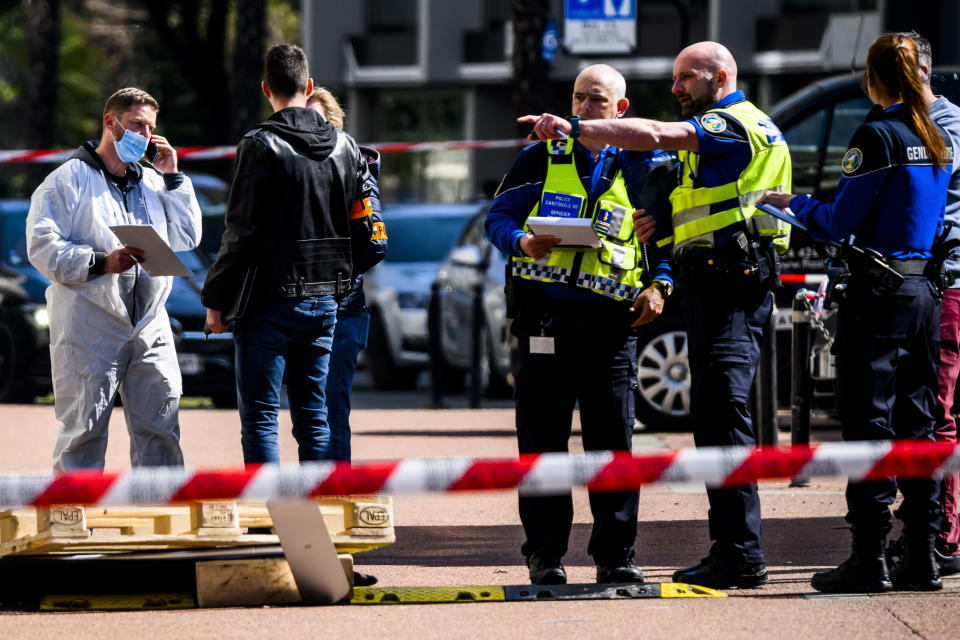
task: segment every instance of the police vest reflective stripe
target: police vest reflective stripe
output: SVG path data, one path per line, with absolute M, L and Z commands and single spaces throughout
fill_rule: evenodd
M 581 249 L 556 247 L 538 260 L 526 256 L 512 258 L 512 271 L 514 275 L 531 280 L 566 284 L 573 283 L 577 286 L 617 300 L 634 300 L 644 288 L 643 278 L 645 274 L 642 246 L 635 238 L 632 216 L 634 209 L 630 202 L 622 175 L 619 170 L 606 191 L 599 195 L 593 203 L 578 174 L 573 154 L 574 140 L 562 139 L 547 142 L 549 163 L 540 199 L 526 218 L 549 217 L 591 218 L 601 245 L 600 249 Z M 524 231 L 530 231 L 525 221 Z
M 736 181 L 713 187 L 696 187 L 695 182 L 699 167 L 700 153 L 681 150 L 678 155 L 682 165 L 681 183 L 670 195 L 673 212 L 673 235 L 658 241 L 658 247 L 674 243 L 674 249 L 689 244 L 714 246 L 714 231 L 749 220 L 754 233 L 772 238 L 779 252 L 785 252 L 789 244 L 790 225 L 757 210 L 755 204 L 765 190 L 791 191 L 792 170 L 788 147 L 779 131 L 766 114 L 746 100 L 720 108 L 712 109 L 707 113 L 722 113 L 732 117 L 745 128 L 750 143 L 751 159 Z

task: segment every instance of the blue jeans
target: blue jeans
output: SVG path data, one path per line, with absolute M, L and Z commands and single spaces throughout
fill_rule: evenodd
M 275 298 L 253 311 L 237 323 L 235 334 L 236 371 L 241 429 L 241 441 L 245 463 L 279 462 L 278 417 L 281 385 L 286 371 L 287 387 L 294 436 L 298 444 L 299 461 L 329 460 L 330 435 L 325 398 L 325 389 L 336 322 L 337 303 L 332 296 L 302 298 Z
M 371 314 L 366 311 L 359 313 L 338 313 L 329 370 L 326 385 L 326 393 L 330 431 L 330 455 L 332 460 L 351 461 L 351 430 L 349 420 L 351 409 L 351 390 L 357 367 L 359 352 L 366 347 Z

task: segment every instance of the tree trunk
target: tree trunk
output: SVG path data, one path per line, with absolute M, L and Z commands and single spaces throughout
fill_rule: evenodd
M 53 147 L 56 133 L 58 86 L 57 78 L 59 49 L 61 40 L 60 19 L 60 0 L 23 0 L 25 19 L 25 40 L 29 59 L 24 104 L 28 106 L 26 121 L 26 144 L 29 149 L 49 149 Z M 30 192 L 40 182 L 49 168 L 38 165 L 28 173 L 28 186 Z
M 263 100 L 260 88 L 263 61 L 266 13 L 266 0 L 238 0 L 236 7 L 236 38 L 233 55 L 233 70 L 230 89 L 232 110 L 231 131 L 233 140 L 239 139 L 250 127 L 259 122 L 263 104 Z
M 226 144 L 230 139 L 230 121 L 223 117 L 224 110 L 232 107 L 226 103 L 227 91 L 227 81 L 225 40 L 228 0 L 211 0 L 208 6 L 209 10 L 205 17 L 200 2 L 178 2 L 174 0 L 146 0 L 143 4 L 149 13 L 151 22 L 162 42 L 176 61 L 186 81 L 195 92 L 195 117 L 202 124 L 207 144 Z
M 551 65 L 542 58 L 542 41 L 544 29 L 549 17 L 549 0 L 513 0 L 513 24 L 514 42 L 512 58 L 513 70 L 514 101 L 518 114 L 538 114 L 546 111 L 550 101 L 551 87 L 549 73 Z M 524 132 L 529 132 L 529 126 L 525 125 L 519 128 Z

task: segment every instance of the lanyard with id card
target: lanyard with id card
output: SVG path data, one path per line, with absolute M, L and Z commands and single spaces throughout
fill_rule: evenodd
M 547 313 L 541 320 L 540 336 L 530 336 L 529 341 L 530 341 L 529 354 L 536 354 L 551 355 L 555 353 L 555 338 L 551 336 L 546 336 L 546 328 L 550 326 L 553 320 L 551 316 Z

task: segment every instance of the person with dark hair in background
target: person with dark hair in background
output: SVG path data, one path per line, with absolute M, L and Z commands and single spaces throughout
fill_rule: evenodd
M 364 254 L 373 232 L 369 208 L 354 203 L 369 203 L 368 167 L 354 140 L 325 121 L 318 112 L 305 106 L 313 88 L 304 51 L 296 45 L 276 45 L 266 53 L 263 91 L 275 114 L 246 133 L 238 147 L 235 177 L 231 187 L 221 248 L 207 276 L 202 295 L 209 327 L 218 334 L 229 329 L 223 314 L 228 311 L 233 322 L 242 447 L 245 463 L 279 463 L 278 424 L 281 384 L 286 370 L 291 417 L 300 461 L 330 460 L 330 439 L 325 392 L 337 310 L 337 299 L 349 293 L 354 271 L 353 257 Z
M 930 265 L 935 241 L 941 232 L 952 165 L 951 150 L 941 129 L 931 119 L 915 41 L 900 34 L 887 33 L 870 45 L 864 77 L 867 96 L 877 105 L 854 134 L 841 164 L 842 173 L 834 203 L 822 203 L 808 196 L 769 192 L 760 201 L 791 210 L 817 236 L 839 241 L 854 235 L 859 246 L 878 251 L 890 268 L 900 274 L 899 284 L 878 276 L 878 271 L 850 265 L 851 273 L 840 305 L 835 350 L 838 374 L 838 405 L 845 441 L 916 439 L 934 440 L 940 300 Z M 934 557 L 934 540 L 942 525 L 938 482 L 932 478 L 888 478 L 848 482 L 846 520 L 853 526 L 852 556 L 835 569 L 814 574 L 812 587 L 822 592 L 880 592 L 892 589 L 937 590 L 943 586 Z M 899 488 L 905 496 L 896 516 L 904 522 L 905 549 L 903 558 L 888 570 L 883 543 L 892 526 L 890 509 Z
M 753 205 L 766 189 L 790 190 L 792 168 L 787 144 L 775 124 L 738 89 L 736 61 L 724 45 L 708 41 L 690 45 L 679 53 L 674 63 L 672 92 L 676 95 L 685 121 L 665 122 L 639 118 L 610 119 L 573 123 L 551 114 L 523 116 L 518 121 L 534 123 L 534 135 L 543 140 L 570 134 L 590 143 L 607 143 L 629 150 L 665 149 L 679 151 L 680 181 L 670 194 L 671 212 L 657 219 L 653 238 L 658 246 L 673 245 L 672 259 L 678 281 L 683 288 L 682 303 L 688 339 L 694 435 L 696 446 L 753 446 L 757 442 L 747 403 L 760 357 L 761 342 L 773 308 L 773 290 L 778 282 L 777 255 L 787 249 L 790 229 Z M 758 587 L 769 582 L 761 539 L 761 508 L 756 483 L 741 487 L 708 487 L 710 551 L 699 563 L 673 573 L 674 581 L 721 589 Z M 651 216 L 638 212 L 636 224 L 647 227 Z
M 326 386 L 326 397 L 330 430 L 330 460 L 351 461 L 351 430 L 349 421 L 351 409 L 351 392 L 360 351 L 366 347 L 370 321 L 370 315 L 365 303 L 363 285 L 364 273 L 384 259 L 387 251 L 387 232 L 383 220 L 379 194 L 380 154 L 372 148 L 360 146 L 360 150 L 366 160 L 370 174 L 367 181 L 369 203 L 358 202 L 353 206 L 358 210 L 369 209 L 373 232 L 366 250 L 354 259 L 354 279 L 350 291 L 339 301 L 329 370 Z M 332 93 L 324 88 L 317 88 L 308 99 L 307 106 L 316 110 L 339 131 L 343 129 L 346 114 Z
M 53 171 L 33 193 L 26 228 L 29 261 L 52 283 L 46 293 L 50 322 L 50 352 L 56 415 L 61 424 L 53 458 L 55 470 L 103 469 L 108 437 L 108 425 L 117 393 L 121 394 L 130 440 L 130 456 L 132 466 L 183 465 L 178 414 L 182 383 L 170 322 L 164 306 L 173 286 L 173 276 L 151 276 L 139 265 L 145 255 L 138 248 L 125 247 L 109 228 L 116 225 L 151 225 L 175 252 L 193 249 L 201 237 L 201 213 L 190 179 L 178 170 L 177 152 L 165 138 L 155 134 L 159 105 L 155 98 L 139 88 L 124 88 L 107 99 L 102 116 L 101 140 L 85 142 L 69 160 Z M 151 166 L 139 164 L 145 156 Z

